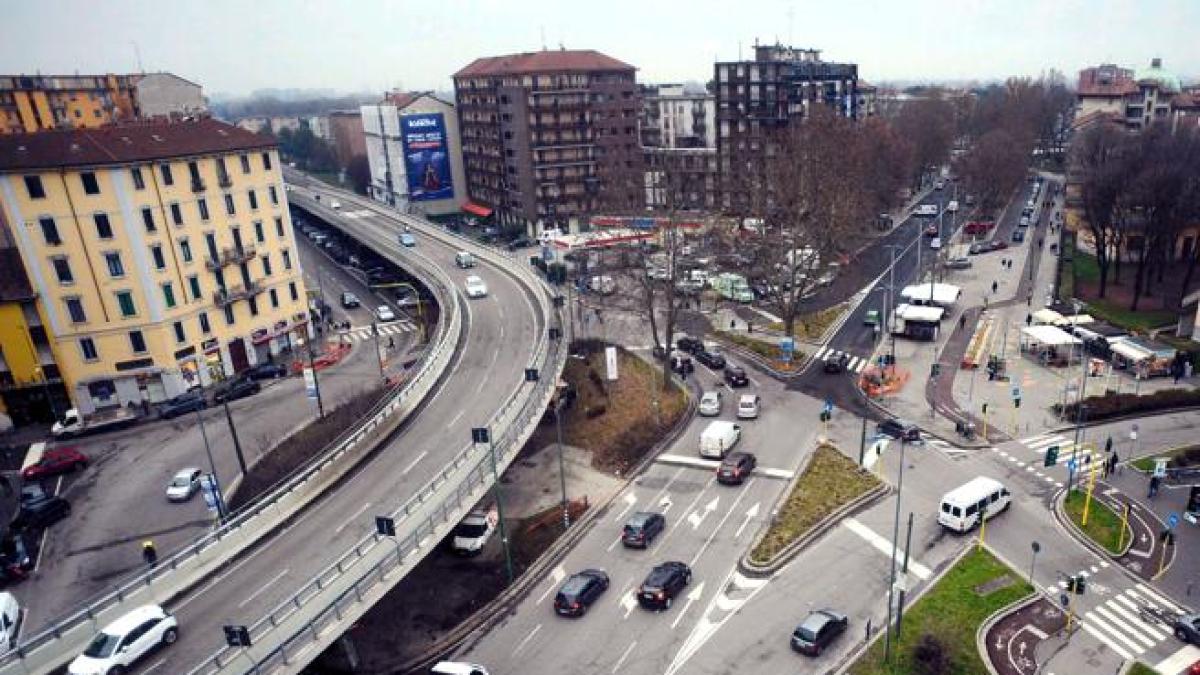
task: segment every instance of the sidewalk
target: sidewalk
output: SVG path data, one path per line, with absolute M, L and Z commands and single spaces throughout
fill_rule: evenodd
M 1189 485 L 1163 485 L 1155 499 L 1148 498 L 1148 476 L 1126 465 L 1119 475 L 1111 475 L 1105 480 L 1144 511 L 1158 519 L 1150 525 L 1160 532 L 1171 513 L 1178 514 L 1180 520 L 1175 530 L 1174 551 L 1168 551 L 1168 565 L 1164 573 L 1155 580 L 1156 587 L 1166 591 L 1176 603 L 1194 608 L 1200 606 L 1193 594 L 1200 595 L 1200 568 L 1194 562 L 1200 554 L 1200 528 L 1181 518 L 1188 501 Z M 1156 573 L 1161 551 L 1161 542 L 1156 541 L 1150 560 Z

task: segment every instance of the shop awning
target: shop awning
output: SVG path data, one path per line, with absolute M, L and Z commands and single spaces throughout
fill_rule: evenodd
M 1057 311 L 1047 308 L 1043 308 L 1032 313 L 1032 322 L 1039 325 L 1046 324 L 1053 325 L 1062 320 L 1063 316 Z
M 1124 340 L 1120 340 L 1109 345 L 1113 352 L 1132 362 L 1136 362 L 1151 358 L 1154 354 L 1136 345 Z
M 463 204 L 462 209 L 465 212 L 481 217 L 486 218 L 492 214 L 492 209 L 468 201 Z
M 1049 346 L 1063 346 L 1081 344 L 1081 340 L 1056 327 L 1048 325 L 1036 325 L 1020 329 L 1022 334 L 1026 338 L 1026 342 L 1034 342 Z
M 1064 316 L 1053 323 L 1058 326 L 1077 325 L 1085 325 L 1094 323 L 1095 319 L 1091 316 L 1086 314 L 1080 314 L 1078 315 Z

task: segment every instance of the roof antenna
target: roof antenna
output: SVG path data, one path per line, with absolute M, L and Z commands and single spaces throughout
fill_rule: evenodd
M 542 51 L 547 51 L 544 25 L 540 26 L 541 47 Z

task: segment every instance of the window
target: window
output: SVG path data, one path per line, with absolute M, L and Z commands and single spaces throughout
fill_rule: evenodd
M 271 185 L 272 186 L 268 186 L 268 191 L 270 200 L 273 205 L 278 205 L 279 203 L 277 190 L 275 186 Z
M 73 283 L 73 275 L 70 268 L 69 263 L 66 257 L 59 256 L 51 259 L 59 283 L 65 285 L 69 285 Z
M 168 164 L 162 164 L 160 167 L 161 174 L 164 185 L 169 186 L 173 185 L 173 178 L 170 165 Z
M 257 210 L 258 208 L 257 196 L 255 190 L 249 190 L 247 193 L 250 206 L 251 210 Z
M 104 254 L 104 256 L 110 276 L 114 278 L 119 278 L 124 276 L 123 264 L 121 260 L 119 252 L 110 252 Z
M 92 338 L 81 338 L 79 344 L 83 357 L 85 361 L 93 361 L 98 360 L 98 353 Z
M 204 334 L 207 334 L 211 332 L 211 326 L 206 312 L 200 312 L 198 315 L 198 321 L 201 329 Z
M 164 270 L 166 267 L 165 259 L 161 245 L 156 244 L 150 247 L 153 261 L 156 269 L 160 271 Z
M 166 307 L 169 309 L 176 306 L 176 300 L 173 288 L 173 284 L 169 282 L 162 284 L 162 290 Z
M 236 214 L 234 200 L 232 194 L 225 194 L 224 197 L 225 207 L 228 215 L 232 216 Z
M 86 323 L 86 316 L 81 299 L 79 297 L 73 296 L 64 298 L 64 302 L 69 316 L 73 323 Z
M 264 276 L 270 276 L 272 273 L 269 254 L 261 256 L 261 258 L 263 268 Z
M 89 195 L 94 195 L 99 194 L 100 190 L 95 172 L 81 172 L 80 177 L 85 193 Z
M 210 259 L 214 261 L 220 260 L 220 257 L 214 233 L 210 232 L 205 234 L 205 239 L 206 245 Z
M 215 158 L 215 163 L 219 184 L 223 187 L 230 186 L 231 182 L 223 156 Z
M 170 210 L 172 217 L 172 222 L 177 226 L 183 226 L 183 221 L 182 214 L 180 205 L 177 203 L 172 203 L 170 206 Z
M 24 176 L 24 180 L 30 199 L 42 199 L 46 196 L 40 176 L 34 175 Z
M 173 325 L 175 336 L 176 342 L 181 343 L 186 342 L 186 335 L 184 327 L 182 322 L 176 321 Z
M 39 218 L 39 224 L 41 228 L 44 239 L 47 245 L 52 246 L 60 245 L 62 242 L 58 232 L 54 218 L 49 216 Z
M 111 239 L 113 236 L 111 225 L 107 214 L 103 213 L 98 213 L 93 215 L 98 237 L 102 239 Z
M 257 304 L 257 297 L 251 297 L 247 301 L 251 316 L 258 316 L 259 312 Z
M 297 301 L 299 296 L 295 282 L 289 282 L 289 292 L 292 302 Z
M 143 353 L 147 350 L 144 337 L 141 331 L 131 331 L 129 334 L 131 348 L 134 353 Z
M 133 299 L 132 292 L 128 291 L 119 291 L 116 295 L 121 313 L 123 317 L 131 317 L 136 315 L 136 308 Z
M 277 236 L 281 238 L 285 236 L 283 220 L 280 216 L 275 219 L 275 227 Z
M 202 294 L 199 279 L 195 274 L 188 277 L 188 282 L 193 300 L 200 299 Z
M 279 306 L 278 294 L 276 288 L 271 288 L 268 292 L 272 308 L 278 308 Z
M 269 152 L 262 153 L 262 158 L 263 166 L 264 170 L 269 171 L 272 169 L 271 156 Z
M 255 221 L 253 224 L 255 235 L 256 241 L 259 243 L 264 243 L 265 239 L 263 226 L 261 221 Z
M 251 170 L 249 158 L 247 154 L 242 154 L 239 159 L 240 159 L 241 170 L 243 174 L 249 174 Z
M 148 207 L 143 207 L 141 210 L 142 218 L 146 232 L 148 233 L 152 233 L 156 231 L 156 226 L 154 220 L 154 216 L 152 208 Z
M 292 265 L 290 251 L 285 248 L 282 252 L 283 263 L 285 270 L 292 270 Z
M 187 238 L 183 238 L 179 240 L 181 256 L 184 262 L 188 263 L 192 262 L 193 257 L 189 242 Z
M 198 165 L 194 160 L 187 163 L 193 190 L 200 190 L 205 189 L 199 171 Z
M 209 221 L 210 216 L 207 204 L 206 199 L 200 197 L 197 201 L 197 205 L 200 217 L 202 221 Z
M 235 322 L 235 318 L 234 309 L 232 304 L 229 304 L 224 307 L 224 316 L 227 324 L 232 326 Z
M 132 179 L 136 190 L 141 190 L 145 189 L 145 182 L 140 167 L 133 167 L 131 170 Z

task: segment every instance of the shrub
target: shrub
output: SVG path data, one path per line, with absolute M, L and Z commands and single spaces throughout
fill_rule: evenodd
M 1150 394 L 1138 395 L 1131 393 L 1109 394 L 1098 396 L 1090 396 L 1084 400 L 1086 421 L 1097 421 L 1125 415 L 1200 405 L 1200 390 L 1180 389 L 1161 390 Z M 1065 406 L 1056 403 L 1052 408 L 1055 414 L 1067 421 L 1076 420 L 1078 413 L 1077 403 L 1073 402 Z
M 920 675 L 944 675 L 950 672 L 950 660 L 945 645 L 934 635 L 926 633 L 920 639 L 913 649 L 913 662 Z

